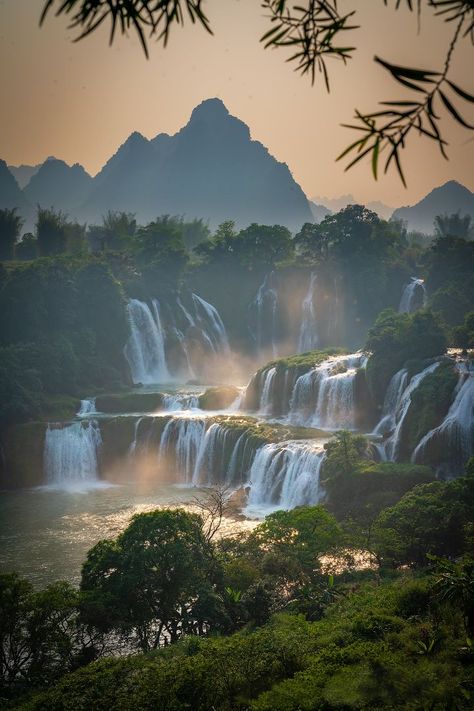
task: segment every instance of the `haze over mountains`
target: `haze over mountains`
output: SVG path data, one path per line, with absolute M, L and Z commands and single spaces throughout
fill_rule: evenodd
M 401 208 L 394 211 L 392 217 L 407 222 L 409 229 L 428 233 L 432 231 L 434 216 L 459 212 L 461 216 L 468 214 L 474 219 L 474 194 L 464 186 L 453 180 L 433 190 L 415 205 Z
M 276 160 L 260 142 L 252 140 L 248 126 L 230 113 L 220 99 L 208 99 L 194 109 L 188 123 L 174 135 L 160 134 L 151 140 L 136 132 L 132 133 L 94 178 L 79 164 L 69 165 L 55 158 L 49 158 L 39 166 L 8 166 L 0 160 L 0 207 L 17 207 L 26 221 L 26 228 L 31 230 L 36 205 L 61 209 L 71 217 L 87 223 L 100 222 L 107 210 L 134 212 L 139 222 L 147 222 L 162 214 L 181 215 L 188 219 L 203 218 L 213 228 L 226 219 L 234 219 L 238 227 L 244 227 L 253 222 L 285 225 L 295 232 L 306 222 L 320 222 L 325 215 L 355 201 L 351 194 L 337 199 L 316 198 L 311 203 L 293 177 L 287 165 Z M 432 233 L 435 215 L 456 212 L 474 215 L 474 194 L 454 180 L 433 191 L 416 205 L 395 210 L 392 217 L 406 221 L 409 229 Z M 393 208 L 374 201 L 366 206 L 388 219 Z

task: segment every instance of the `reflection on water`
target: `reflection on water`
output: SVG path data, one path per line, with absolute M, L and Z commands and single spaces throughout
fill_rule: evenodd
M 79 583 L 81 566 L 90 547 L 103 538 L 113 538 L 125 528 L 134 514 L 169 506 L 184 506 L 191 509 L 193 497 L 204 494 L 203 489 L 165 485 L 156 485 L 146 488 L 135 485 L 88 489 L 85 493 L 57 491 L 44 488 L 0 493 L 0 568 L 2 572 L 14 570 L 27 577 L 36 585 L 41 587 L 58 579 L 66 579 L 75 584 Z M 223 535 L 239 528 L 255 525 L 250 522 L 237 522 L 225 520 L 222 530 Z

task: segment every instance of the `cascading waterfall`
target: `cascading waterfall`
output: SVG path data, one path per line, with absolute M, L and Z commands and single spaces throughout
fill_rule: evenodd
M 274 285 L 275 272 L 270 272 L 265 277 L 263 282 L 259 288 L 253 304 L 256 310 L 256 334 L 255 334 L 257 350 L 259 353 L 264 351 L 270 344 L 272 351 L 273 357 L 277 357 L 278 352 L 277 345 L 278 309 L 278 293 Z
M 266 509 L 290 509 L 300 505 L 317 503 L 319 496 L 319 475 L 324 453 L 321 445 L 310 441 L 287 442 L 265 445 L 258 449 L 253 461 L 249 475 L 250 490 L 246 512 L 250 515 L 257 515 Z
M 411 396 L 425 378 L 436 370 L 440 363 L 435 362 L 411 378 L 398 400 L 396 410 L 393 417 L 394 428 L 392 434 L 388 437 L 384 443 L 385 459 L 390 460 L 396 460 L 400 449 L 404 422 L 411 405 Z
M 162 398 L 162 406 L 164 411 L 178 411 L 199 409 L 199 396 L 194 394 L 184 393 L 177 393 L 173 394 L 164 394 Z
M 310 276 L 310 281 L 308 290 L 302 302 L 302 318 L 299 336 L 298 348 L 298 352 L 302 353 L 313 350 L 319 345 L 317 317 L 315 306 L 315 293 L 317 281 L 317 274 L 313 271 Z
M 89 399 L 82 399 L 80 402 L 80 407 L 75 416 L 82 417 L 89 416 L 94 413 L 96 413 L 96 398 L 91 398 Z
M 293 389 L 288 420 L 292 424 L 304 426 L 310 426 L 328 429 L 355 428 L 355 400 L 354 389 L 357 370 L 365 365 L 367 359 L 363 354 L 357 353 L 352 355 L 332 357 L 298 378 Z
M 424 306 L 426 299 L 426 292 L 423 279 L 412 277 L 408 283 L 404 287 L 401 298 L 398 311 L 401 313 L 410 313 Z
M 102 441 L 100 431 L 97 422 L 90 420 L 86 422 L 78 422 L 62 427 L 48 426 L 45 436 L 44 455 L 44 472 L 47 485 L 60 489 L 74 489 L 87 488 L 98 481 L 98 451 Z
M 214 352 L 229 352 L 229 347 L 227 333 L 221 318 L 216 308 L 197 295 L 193 293 L 192 297 L 198 321 L 204 334 L 209 342 Z
M 395 415 L 399 408 L 402 396 L 406 388 L 408 373 L 407 369 L 400 369 L 391 379 L 385 395 L 381 419 L 375 428 L 373 433 L 379 435 L 384 435 L 391 431 L 395 426 Z
M 166 425 L 161 436 L 159 457 L 162 464 L 167 470 L 171 469 L 173 476 L 179 483 L 193 484 L 195 470 L 206 429 L 206 419 L 202 417 L 173 417 Z
M 132 298 L 128 304 L 127 309 L 130 328 L 130 335 L 125 348 L 125 355 L 130 367 L 133 382 L 148 384 L 170 381 L 170 377 L 166 362 L 165 351 L 165 339 L 160 317 L 159 302 L 154 298 L 151 309 L 147 303 Z
M 445 418 L 441 424 L 427 433 L 421 440 L 414 451 L 411 460 L 416 463 L 423 463 L 429 460 L 430 448 L 434 446 L 441 453 L 436 458 L 438 471 L 447 474 L 459 474 L 470 457 L 474 455 L 474 372 L 461 369 L 458 382 L 455 391 L 455 397 Z
M 263 383 L 261 392 L 259 412 L 262 414 L 271 414 L 272 406 L 272 397 L 273 391 L 272 387 L 275 379 L 276 371 L 276 367 L 273 367 L 263 372 Z

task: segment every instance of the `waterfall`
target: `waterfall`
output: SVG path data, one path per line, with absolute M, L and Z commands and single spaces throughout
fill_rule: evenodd
M 88 416 L 91 414 L 96 413 L 96 398 L 91 398 L 89 399 L 82 399 L 80 402 L 80 407 L 77 413 L 76 412 L 76 416 L 81 417 Z
M 298 378 L 294 386 L 290 404 L 288 419 L 291 424 L 329 429 L 355 428 L 355 377 L 358 369 L 365 366 L 367 359 L 363 354 L 357 353 L 352 355 L 332 357 Z
M 271 414 L 272 408 L 272 403 L 273 385 L 276 373 L 276 366 L 262 372 L 263 382 L 261 393 L 259 411 L 262 414 Z
M 173 477 L 182 483 L 194 483 L 194 475 L 197 461 L 206 429 L 206 419 L 195 417 L 173 417 L 166 425 L 161 436 L 159 457 L 166 469 L 172 468 Z
M 401 313 L 410 313 L 424 306 L 426 299 L 426 292 L 423 279 L 412 277 L 408 283 L 404 287 L 401 298 L 398 311 Z
M 204 335 L 210 344 L 214 352 L 229 352 L 229 344 L 225 327 L 219 314 L 215 307 L 197 295 L 193 293 L 192 296 L 197 318 L 200 324 Z
M 176 393 L 174 394 L 164 394 L 162 397 L 162 408 L 166 411 L 177 411 L 199 409 L 199 396 L 188 393 Z
M 210 485 L 215 484 L 225 484 L 225 471 L 226 473 L 225 461 L 227 449 L 227 439 L 231 431 L 220 424 L 216 423 L 212 423 L 206 432 L 202 440 L 198 453 L 193 474 L 193 483 Z
M 99 427 L 95 421 L 91 420 L 86 422 L 78 422 L 62 427 L 56 427 L 48 426 L 45 436 L 44 455 L 44 460 L 43 464 L 46 483 L 54 488 L 67 489 L 85 488 L 98 481 L 98 450 L 102 441 Z
M 155 298 L 152 302 L 152 308 L 146 303 L 132 298 L 128 303 L 127 309 L 130 328 L 130 335 L 125 348 L 125 355 L 130 367 L 133 382 L 148 384 L 169 381 L 170 377 L 166 363 L 164 342 L 165 338 L 160 318 L 159 303 Z
M 413 393 L 424 379 L 436 370 L 440 363 L 436 361 L 419 373 L 413 376 L 403 391 L 398 400 L 397 407 L 393 417 L 394 430 L 388 439 L 384 442 L 385 455 L 388 460 L 396 460 L 399 452 L 403 429 L 403 425 L 411 405 L 411 397 Z
M 298 441 L 290 442 L 268 444 L 259 448 L 254 458 L 250 471 L 249 478 L 250 492 L 246 512 L 254 515 L 269 507 L 273 509 L 289 509 L 301 505 L 318 503 L 319 495 L 319 474 L 324 452 L 321 446 L 312 442 Z
M 380 435 L 384 435 L 391 431 L 395 426 L 395 415 L 400 405 L 401 399 L 406 387 L 408 372 L 406 369 L 401 369 L 392 377 L 386 392 L 383 405 L 382 416 L 379 422 L 374 429 L 373 434 Z
M 277 357 L 278 352 L 277 345 L 278 311 L 278 293 L 274 285 L 275 273 L 271 272 L 266 275 L 264 280 L 257 292 L 253 305 L 256 310 L 256 344 L 258 352 L 264 351 L 268 345 L 271 345 L 273 357 Z
M 136 452 L 138 443 L 139 435 L 139 431 L 140 425 L 144 418 L 145 417 L 140 417 L 135 421 L 134 430 L 134 438 L 129 448 L 128 453 L 129 456 L 133 456 Z
M 319 342 L 317 328 L 317 323 L 315 305 L 315 294 L 317 279 L 317 274 L 313 271 L 310 276 L 310 281 L 308 290 L 302 302 L 302 318 L 299 337 L 298 348 L 298 352 L 302 353 L 313 350 L 317 347 Z
M 474 372 L 461 371 L 455 391 L 455 397 L 445 418 L 441 424 L 427 433 L 420 441 L 412 455 L 412 461 L 416 463 L 423 463 L 429 459 L 429 447 L 434 445 L 442 452 L 441 456 L 436 457 L 439 472 L 450 474 L 460 474 L 464 466 L 470 457 L 474 455 Z

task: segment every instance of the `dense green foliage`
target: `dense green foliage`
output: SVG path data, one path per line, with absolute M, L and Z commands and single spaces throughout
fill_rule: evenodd
M 328 454 L 334 472 L 347 468 L 360 483 L 368 476 L 367 502 L 379 487 L 379 493 L 412 488 L 395 505 L 378 513 L 369 545 L 374 553 L 372 568 L 362 570 L 350 562 L 348 547 L 360 545 L 359 524 L 355 518 L 345 518 L 342 525 L 322 505 L 272 513 L 253 531 L 217 541 L 205 535 L 209 528 L 199 516 L 179 510 L 139 514 L 116 540 L 99 542 L 89 553 L 83 571 L 80 592 L 60 582 L 39 593 L 15 575 L 0 576 L 0 634 L 3 651 L 1 694 L 10 707 L 32 710 L 105 709 L 219 710 L 328 711 L 339 709 L 431 709 L 468 711 L 472 706 L 474 674 L 471 639 L 474 628 L 474 596 L 472 546 L 474 483 L 471 463 L 464 478 L 444 484 L 438 482 L 415 486 L 422 467 L 401 473 L 405 483 L 397 486 L 395 473 L 380 465 L 377 474 L 358 468 L 367 453 L 367 443 L 344 432 L 331 443 Z M 95 660 L 120 650 L 125 641 L 127 651 L 135 646 L 148 654 Z M 364 516 L 364 494 L 359 495 L 360 510 Z
M 376 402 L 382 402 L 384 394 L 391 377 L 410 361 L 417 361 L 422 366 L 422 361 L 442 355 L 447 347 L 446 334 L 440 321 L 432 312 L 425 310 L 416 311 L 412 314 L 398 313 L 388 310 L 382 312 L 369 332 L 365 347 L 371 354 L 367 367 L 367 374 L 368 382 Z
M 84 390 L 117 387 L 125 376 L 122 351 L 127 335 L 123 290 L 106 264 L 96 260 L 72 262 L 53 260 L 38 260 L 4 272 L 0 286 L 0 346 L 2 366 L 0 370 L 0 426 L 34 417 L 51 396 L 61 394 L 80 395 Z

